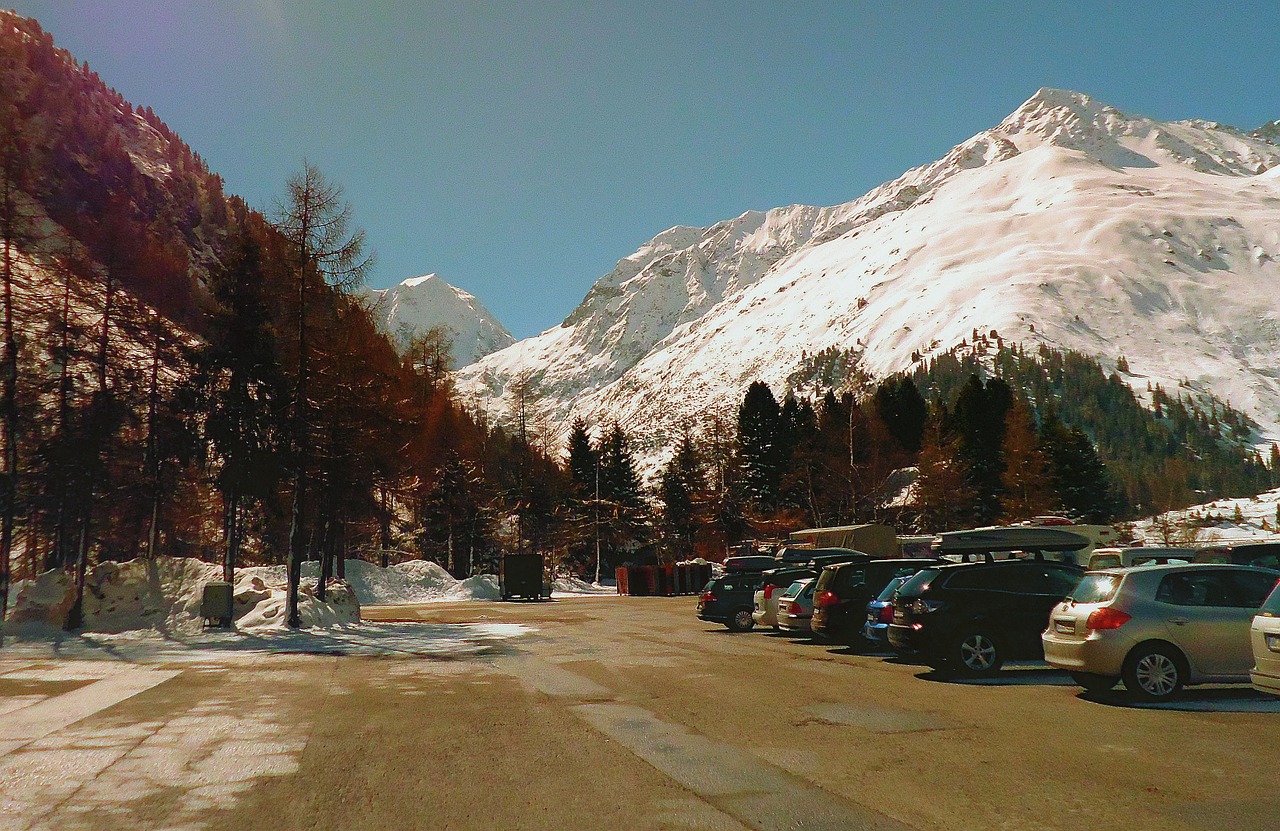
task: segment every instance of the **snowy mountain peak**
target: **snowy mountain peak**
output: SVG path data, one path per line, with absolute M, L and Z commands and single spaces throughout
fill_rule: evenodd
M 496 415 L 508 409 L 510 380 L 534 372 L 544 415 L 563 425 L 579 415 L 592 424 L 619 422 L 635 433 L 640 452 L 656 457 L 679 428 L 737 402 L 750 382 L 764 379 L 779 393 L 802 383 L 817 354 L 844 355 L 875 376 L 896 372 L 963 342 L 975 330 L 997 329 L 1009 340 L 1081 351 L 1110 364 L 1123 354 L 1137 377 L 1172 389 L 1185 385 L 1222 397 L 1255 418 L 1268 436 L 1280 436 L 1280 334 L 1280 144 L 1268 137 L 1280 124 L 1248 133 L 1209 121 L 1164 122 L 1125 113 L 1079 92 L 1041 88 L 999 124 L 964 141 L 943 156 L 842 205 L 749 211 L 704 229 L 677 226 L 662 232 L 602 277 L 562 325 L 487 357 L 457 374 L 458 386 Z
M 1280 160 L 1280 148 L 1259 131 L 1249 135 L 1217 122 L 1198 120 L 1159 122 L 1146 117 L 1129 115 L 1081 93 L 1043 87 L 988 134 L 1007 138 L 1022 152 L 1047 143 L 1082 153 L 1094 160 L 1118 168 L 1141 168 L 1173 163 L 1201 172 L 1243 176 L 1255 175 Z
M 406 279 L 393 288 L 368 291 L 375 318 L 381 321 L 385 331 L 402 347 L 414 337 L 436 327 L 445 328 L 452 341 L 454 366 L 462 367 L 513 343 L 515 339 L 473 295 L 446 282 L 435 273 Z

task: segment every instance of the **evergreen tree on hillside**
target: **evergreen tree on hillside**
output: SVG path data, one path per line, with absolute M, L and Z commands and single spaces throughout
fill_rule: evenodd
M 599 458 L 602 539 L 610 552 L 615 556 L 626 544 L 643 541 L 647 509 L 628 438 L 618 424 L 614 422 L 601 438 L 596 452 Z
M 945 411 L 940 410 L 930 416 L 925 428 L 919 461 L 919 475 L 913 487 L 912 507 L 917 515 L 917 529 L 922 532 L 935 533 L 969 527 L 974 524 L 973 518 L 978 507 L 978 493 L 970 482 L 971 470 L 958 440 L 947 432 L 943 425 L 948 421 Z
M 578 418 L 572 423 L 568 445 L 568 467 L 578 498 L 595 498 L 597 482 L 597 457 L 592 445 L 584 419 Z
M 1040 447 L 1032 411 L 1024 399 L 1016 398 L 1008 411 L 1002 453 L 1004 464 L 1002 479 L 1002 520 L 1008 522 L 1016 522 L 1048 513 L 1056 507 L 1048 459 Z
M 329 182 L 315 166 L 305 161 L 302 170 L 287 180 L 287 199 L 279 208 L 275 228 L 290 245 L 296 301 L 296 360 L 292 417 L 294 422 L 293 495 L 289 564 L 287 572 L 287 624 L 292 629 L 302 625 L 298 612 L 298 588 L 307 545 L 306 518 L 307 465 L 309 458 L 309 424 L 311 420 L 308 379 L 309 341 L 309 297 L 319 289 L 318 282 L 343 290 L 359 285 L 372 265 L 372 258 L 364 252 L 365 236 L 363 229 L 351 229 L 351 207 L 344 201 L 342 188 Z
M 681 436 L 675 452 L 662 472 L 660 483 L 659 498 L 662 504 L 662 522 L 663 538 L 670 560 L 688 559 L 692 554 L 697 524 L 698 501 L 706 487 L 705 473 L 691 436 L 685 430 Z
M 738 451 L 741 462 L 743 491 L 748 501 L 766 511 L 776 509 L 778 505 L 783 471 L 782 416 L 781 409 L 767 384 L 757 381 L 748 387 L 738 412 Z
M 883 381 L 877 388 L 874 399 L 876 413 L 902 449 L 912 454 L 919 452 L 923 435 L 924 426 L 928 416 L 928 405 L 909 375 Z
M 1052 414 L 1048 414 L 1040 427 L 1040 443 L 1049 462 L 1050 473 L 1058 498 L 1069 515 L 1085 522 L 1096 523 L 1110 522 L 1117 513 L 1117 501 L 1109 475 L 1096 450 L 1085 434 L 1077 428 L 1068 428 Z
M 282 455 L 287 449 L 285 415 L 287 400 L 268 304 L 260 243 L 244 228 L 224 264 L 210 275 L 210 288 L 217 304 L 212 327 L 222 335 L 205 343 L 194 355 L 196 370 L 191 383 L 197 393 L 191 415 L 195 423 L 202 424 L 216 470 L 215 483 L 223 498 L 223 580 L 232 581 L 242 539 L 245 500 L 261 501 L 271 499 L 284 475 Z
M 992 378 L 984 385 L 976 373 L 971 375 L 955 400 L 950 426 L 959 441 L 959 446 L 970 468 L 970 480 L 978 496 L 975 521 L 981 524 L 993 522 L 1000 514 L 1001 479 L 1004 472 L 1004 464 L 1001 455 L 1006 417 L 1013 400 L 1011 388 L 1001 378 Z

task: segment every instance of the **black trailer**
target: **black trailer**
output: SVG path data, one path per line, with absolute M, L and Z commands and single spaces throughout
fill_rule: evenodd
M 533 553 L 505 554 L 501 559 L 499 573 L 499 583 L 501 598 L 506 601 L 516 597 L 527 600 L 540 600 L 548 596 L 544 590 L 544 562 L 541 554 Z

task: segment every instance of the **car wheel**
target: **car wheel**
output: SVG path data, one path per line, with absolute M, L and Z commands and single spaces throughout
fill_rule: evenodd
M 1123 678 L 1126 689 L 1137 698 L 1148 701 L 1163 701 L 1174 697 L 1183 687 L 1187 675 L 1181 655 L 1167 645 L 1154 643 L 1139 646 L 1130 653 L 1123 668 Z
M 978 630 L 974 630 L 965 633 L 957 638 L 948 661 L 948 668 L 964 675 L 978 676 L 992 674 L 998 671 L 1003 662 L 1003 657 L 996 642 L 990 635 Z
M 1082 672 L 1071 672 L 1070 676 L 1075 683 L 1089 692 L 1103 692 L 1111 689 L 1115 686 L 1117 679 L 1112 677 Z
M 750 631 L 755 625 L 751 610 L 744 609 L 736 612 L 726 625 L 732 631 Z

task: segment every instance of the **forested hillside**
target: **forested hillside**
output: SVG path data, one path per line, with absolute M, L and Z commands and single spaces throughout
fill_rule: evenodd
M 549 490 L 568 478 L 526 443 L 462 411 L 449 384 L 448 344 L 429 337 L 412 343 L 401 356 L 378 330 L 355 289 L 369 254 L 340 189 L 309 164 L 281 188 L 283 209 L 268 216 L 223 193 L 221 179 L 148 108 L 137 109 L 64 51 L 34 22 L 0 11 L 0 248 L 3 254 L 3 475 L 0 479 L 0 583 L 55 567 L 72 570 L 81 589 L 86 566 L 96 561 L 183 554 L 236 564 L 318 558 L 341 574 L 343 558 L 374 550 L 437 558 L 459 575 L 490 564 L 499 547 L 521 548 L 542 533 L 537 522 L 507 522 L 535 503 L 532 481 Z

